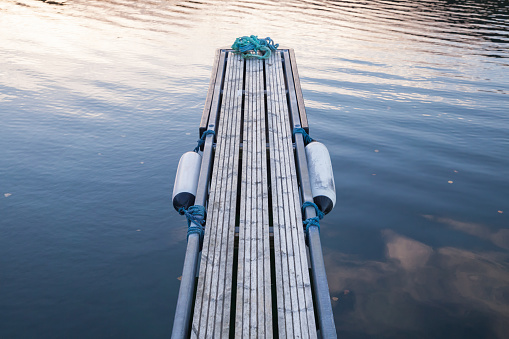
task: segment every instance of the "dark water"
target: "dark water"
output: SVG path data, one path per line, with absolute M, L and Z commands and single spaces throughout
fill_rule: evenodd
M 383 0 L 347 1 L 126 1 L 0 1 L 0 338 L 167 338 L 171 330 L 186 242 L 185 221 L 170 206 L 171 191 L 179 155 L 194 147 L 215 48 L 228 46 L 240 35 L 270 36 L 283 46 L 295 48 L 312 135 L 328 145 L 333 161 L 339 204 L 322 222 L 322 238 L 337 330 L 341 338 L 508 338 L 509 324 L 509 1 L 407 1 Z

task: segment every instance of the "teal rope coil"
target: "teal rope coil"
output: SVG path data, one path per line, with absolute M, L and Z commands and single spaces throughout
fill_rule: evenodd
M 308 133 L 302 128 L 294 128 L 293 133 L 294 138 L 296 133 L 300 133 L 303 135 L 303 139 L 305 146 L 314 141 L 314 139 L 310 137 Z
M 181 215 L 185 215 L 188 221 L 188 225 L 187 240 L 191 234 L 198 234 L 200 238 L 200 248 L 203 241 L 204 233 L 204 228 L 206 213 L 205 207 L 200 205 L 195 205 L 188 208 L 187 210 L 183 207 L 178 210 Z
M 215 131 L 213 130 L 206 130 L 202 135 L 200 139 L 198 141 L 198 145 L 195 147 L 194 152 L 198 153 L 200 149 L 200 148 L 205 142 L 206 136 L 211 134 L 214 135 L 215 135 Z
M 276 51 L 280 44 L 274 44 L 274 41 L 269 37 L 264 39 L 260 39 L 254 35 L 249 36 L 245 36 L 237 38 L 231 48 L 234 50 L 234 53 L 239 54 L 245 59 L 268 59 L 271 55 L 271 51 Z M 259 54 L 260 51 L 263 54 Z
M 318 227 L 318 229 L 320 229 L 320 225 L 319 221 L 323 218 L 325 214 L 321 211 L 315 203 L 307 201 L 303 203 L 302 208 L 302 212 L 304 215 L 306 207 L 310 206 L 315 208 L 315 209 L 317 216 L 311 218 L 307 218 L 306 220 L 302 221 L 306 228 L 305 230 L 307 235 L 308 235 L 309 231 L 309 227 L 314 226 Z

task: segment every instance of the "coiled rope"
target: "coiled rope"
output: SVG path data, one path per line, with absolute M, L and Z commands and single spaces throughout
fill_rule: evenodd
M 202 135 L 200 139 L 196 142 L 198 142 L 198 145 L 194 148 L 194 152 L 198 153 L 198 152 L 203 144 L 205 143 L 206 136 L 211 134 L 214 135 L 215 135 L 215 131 L 213 130 L 206 130 Z
M 276 51 L 280 44 L 274 44 L 274 41 L 269 37 L 264 39 L 260 39 L 254 35 L 250 36 L 245 36 L 237 38 L 231 47 L 234 51 L 234 53 L 239 54 L 245 59 L 250 59 L 254 58 L 259 59 L 268 59 L 271 55 L 271 51 Z M 259 54 L 260 51 L 263 54 Z
M 302 212 L 304 215 L 306 207 L 310 206 L 314 207 L 317 216 L 309 218 L 303 221 L 304 226 L 306 227 L 305 229 L 307 236 L 309 232 L 309 227 L 314 226 L 318 227 L 318 229 L 320 229 L 320 225 L 319 221 L 323 218 L 325 214 L 321 211 L 315 203 L 307 201 L 303 203 L 302 208 Z
M 188 221 L 188 225 L 187 240 L 191 234 L 198 234 L 200 238 L 200 248 L 203 241 L 204 233 L 204 228 L 206 213 L 205 207 L 200 205 L 195 205 L 188 208 L 187 210 L 183 207 L 180 208 L 178 212 L 182 215 L 185 215 Z

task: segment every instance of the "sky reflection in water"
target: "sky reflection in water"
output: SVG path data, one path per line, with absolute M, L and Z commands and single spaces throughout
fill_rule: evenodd
M 0 0 L 0 247 L 0 338 L 168 337 L 171 328 L 185 248 L 185 222 L 170 207 L 170 196 L 179 154 L 194 147 L 215 48 L 229 46 L 239 35 L 271 36 L 278 44 L 295 49 L 312 133 L 327 145 L 333 159 L 339 206 L 322 221 L 322 237 L 338 335 L 347 338 L 466 337 L 504 338 L 509 331 L 509 186 L 508 182 L 509 80 L 509 6 L 503 1 L 248 1 L 62 1 L 62 5 L 33 0 Z

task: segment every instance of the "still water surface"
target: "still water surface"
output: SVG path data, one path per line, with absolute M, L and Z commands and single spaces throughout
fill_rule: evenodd
M 338 335 L 343 338 L 507 338 L 509 325 L 509 5 L 507 1 L 440 0 L 418 1 L 373 0 L 357 1 L 290 0 L 200 1 L 70 1 L 0 0 L 0 338 L 167 338 L 171 330 L 186 244 L 186 222 L 169 205 L 179 155 L 194 147 L 215 49 L 230 45 L 239 36 L 255 34 L 295 49 L 311 128 L 311 135 L 328 145 L 334 166 L 338 205 L 322 222 L 323 245 Z

